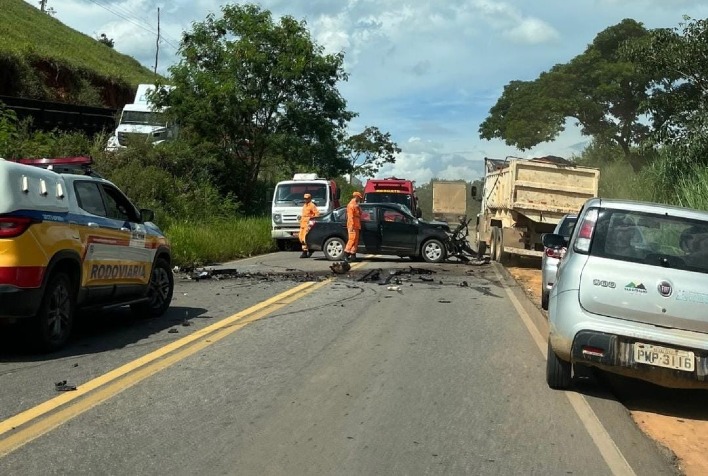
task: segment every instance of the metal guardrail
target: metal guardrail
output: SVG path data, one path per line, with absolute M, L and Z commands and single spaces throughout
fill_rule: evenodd
M 105 130 L 110 131 L 115 128 L 118 109 L 92 107 L 6 96 L 0 96 L 0 103 L 14 111 L 20 121 L 27 118 L 32 118 L 32 128 L 36 130 L 50 131 L 54 130 L 69 131 L 82 131 L 89 135 L 95 134 Z

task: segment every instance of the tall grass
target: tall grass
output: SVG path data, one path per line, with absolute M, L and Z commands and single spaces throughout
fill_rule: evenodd
M 203 222 L 174 222 L 164 231 L 171 243 L 174 263 L 180 267 L 202 266 L 274 251 L 275 246 L 271 236 L 271 224 L 270 217 L 244 217 Z
M 636 174 L 629 163 L 620 161 L 605 163 L 599 165 L 600 173 L 599 187 L 598 196 L 605 198 L 625 199 L 645 201 L 652 199 L 647 192 L 646 181 L 640 174 Z
M 3 12 L 0 24 L 0 57 L 11 58 L 25 58 L 31 63 L 37 59 L 46 59 L 62 69 L 68 68 L 75 71 L 92 71 L 112 82 L 122 80 L 130 84 L 147 83 L 155 81 L 155 75 L 132 57 L 122 54 L 90 37 L 74 30 L 22 0 L 1 0 L 0 4 Z M 116 38 L 117 45 L 124 40 Z

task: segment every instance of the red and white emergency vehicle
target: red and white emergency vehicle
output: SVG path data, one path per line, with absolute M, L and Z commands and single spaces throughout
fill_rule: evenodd
M 410 180 L 402 179 L 395 177 L 380 179 L 369 179 L 365 185 L 364 190 L 364 197 L 363 201 L 366 203 L 395 203 L 406 206 L 414 216 L 420 218 L 422 215 L 415 192 L 414 182 Z

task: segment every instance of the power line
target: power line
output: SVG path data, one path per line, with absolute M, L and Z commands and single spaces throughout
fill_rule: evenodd
M 109 12 L 134 25 L 154 35 L 159 35 L 156 31 L 142 23 L 141 22 L 143 21 L 135 17 L 132 18 L 117 11 L 106 5 L 100 3 L 96 0 L 88 0 L 92 3 Z M 177 50 L 179 46 L 177 46 L 167 39 L 166 39 L 164 34 L 161 34 L 161 39 L 168 45 Z

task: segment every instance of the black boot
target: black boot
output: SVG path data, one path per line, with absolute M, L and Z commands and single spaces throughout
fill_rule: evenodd
M 303 251 L 301 255 L 300 254 L 300 258 L 308 258 L 309 256 L 307 251 Z

